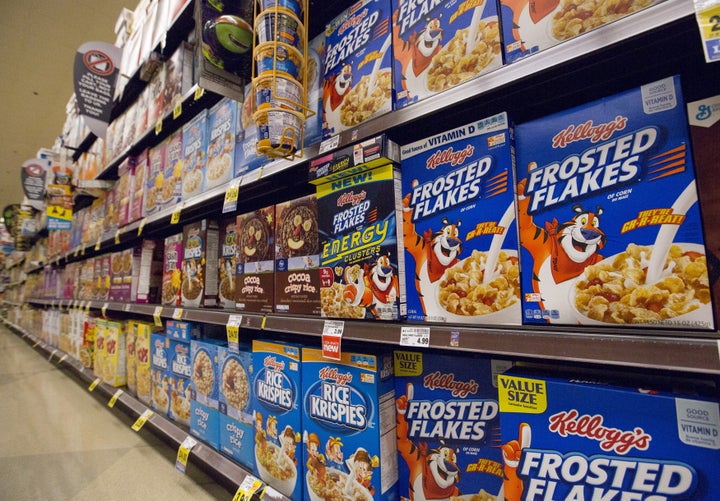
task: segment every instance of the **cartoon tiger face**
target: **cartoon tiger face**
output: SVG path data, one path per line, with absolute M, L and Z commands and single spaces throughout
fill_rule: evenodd
M 606 235 L 600 228 L 600 221 L 599 216 L 603 214 L 603 209 L 598 206 L 594 212 L 584 210 L 581 206 L 576 204 L 572 209 L 577 215 L 567 222 L 561 225 L 558 232 L 558 240 L 561 247 L 572 261 L 579 263 L 586 261 L 589 257 L 604 247 L 606 240 Z
M 441 230 L 433 235 L 431 246 L 433 253 L 441 265 L 445 267 L 449 266 L 458 256 L 462 251 L 462 242 L 459 236 L 459 231 L 460 221 L 453 225 L 446 217 L 442 219 L 443 226 Z

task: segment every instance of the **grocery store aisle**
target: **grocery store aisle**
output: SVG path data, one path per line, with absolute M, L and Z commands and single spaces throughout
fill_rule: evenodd
M 197 500 L 232 499 L 233 495 L 189 463 L 186 476 L 175 469 L 176 452 L 148 431 L 135 432 L 130 428 L 134 421 L 124 413 L 109 409 L 106 404 L 93 396 L 79 380 L 59 369 L 13 332 L 0 324 L 0 500 L 24 501 L 89 500 Z

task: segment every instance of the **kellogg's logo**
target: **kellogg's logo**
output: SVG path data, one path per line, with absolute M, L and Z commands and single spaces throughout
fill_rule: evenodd
M 473 155 L 475 147 L 469 144 L 464 148 L 457 152 L 451 147 L 444 150 L 438 150 L 426 160 L 426 169 L 434 169 L 444 164 L 449 164 L 451 167 L 454 166 L 463 164 L 467 159 Z
M 471 394 L 477 394 L 479 388 L 478 384 L 474 379 L 466 382 L 462 381 L 456 381 L 453 373 L 442 374 L 439 370 L 426 375 L 423 379 L 423 386 L 430 390 L 443 389 L 450 390 L 453 397 L 458 397 L 463 398 Z
M 565 129 L 554 136 L 552 140 L 552 148 L 564 148 L 570 143 L 588 139 L 594 143 L 611 138 L 616 131 L 624 130 L 627 124 L 628 118 L 618 115 L 613 121 L 603 124 L 595 125 L 591 119 L 582 124 L 578 125 L 570 125 Z
M 580 415 L 576 409 L 555 414 L 549 418 L 549 430 L 563 437 L 573 435 L 586 438 L 600 442 L 600 448 L 604 451 L 612 451 L 623 456 L 634 448 L 644 451 L 648 449 L 652 437 L 641 428 L 637 427 L 630 431 L 625 431 L 604 426 L 604 418 L 600 415 Z

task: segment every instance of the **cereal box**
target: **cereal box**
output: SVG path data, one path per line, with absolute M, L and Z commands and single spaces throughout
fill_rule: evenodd
M 321 33 L 308 42 L 308 48 L 306 60 L 307 68 L 307 106 L 314 114 L 308 117 L 305 122 L 304 131 L 304 143 L 305 147 L 309 146 L 318 142 L 322 139 L 323 84 L 325 44 L 325 33 Z
M 241 344 L 237 354 L 222 346 L 219 351 L 220 374 L 221 374 L 219 401 L 220 421 L 220 449 L 251 471 L 255 469 L 254 458 L 254 423 L 250 396 L 251 392 L 251 380 L 253 376 L 253 358 L 251 345 Z
M 401 108 L 501 66 L 502 58 L 499 21 L 496 2 L 481 2 L 474 0 L 457 1 L 453 0 L 393 0 L 393 41 L 394 75 L 397 108 Z
M 183 200 L 187 200 L 192 197 L 201 193 L 205 190 L 205 180 L 207 161 L 207 110 L 203 110 L 185 125 L 184 124 L 182 141 L 183 145 L 183 181 L 182 196 Z
M 103 378 L 103 382 L 117 387 L 126 385 L 127 381 L 127 377 L 126 327 L 125 322 L 113 320 L 107 320 L 106 324 L 104 345 Z
M 162 182 L 159 194 L 158 208 L 161 210 L 173 207 L 182 200 L 183 157 L 182 131 L 178 130 L 170 136 L 164 141 L 166 157 L 164 167 L 162 173 Z
M 164 333 L 151 333 L 151 402 L 152 408 L 163 415 L 167 416 L 169 408 L 169 379 L 168 372 L 170 361 L 169 344 L 169 340 Z
M 136 394 L 137 384 L 136 378 L 137 372 L 136 336 L 137 330 L 136 320 L 131 319 L 126 321 L 126 377 L 127 381 L 126 384 L 128 389 L 132 394 Z
M 237 251 L 236 244 L 237 239 L 236 224 L 236 216 L 231 216 L 220 221 L 220 251 L 218 267 L 219 294 L 219 298 L 218 302 L 220 307 L 230 309 L 235 309 L 235 297 L 236 251 Z
M 273 291 L 274 283 L 274 256 L 275 250 L 274 233 L 275 205 L 237 216 L 236 227 L 237 235 L 235 305 L 237 310 L 241 311 L 269 313 L 273 311 L 274 297 Z
M 165 166 L 167 162 L 167 143 L 165 141 L 150 149 L 148 153 L 148 176 L 146 180 L 145 207 L 145 216 L 149 216 L 157 212 L 162 208 L 161 205 Z
M 393 91 L 391 35 L 391 9 L 390 0 L 360 0 L 330 22 L 326 28 L 323 88 L 323 137 L 328 137 L 357 126 L 369 119 L 391 111 L 393 107 Z
M 399 456 L 399 473 L 400 499 L 420 499 L 446 499 L 461 495 L 475 496 L 479 499 L 495 499 L 502 486 L 503 466 L 500 446 L 500 421 L 497 391 L 492 376 L 509 367 L 505 364 L 486 358 L 396 350 L 394 356 L 397 420 L 397 444 Z
M 564 41 L 657 3 L 659 0 L 631 0 L 620 7 L 609 0 L 602 0 L 590 2 L 577 2 L 570 0 L 556 0 L 545 2 L 538 2 L 527 0 L 500 0 L 503 49 L 506 64 L 526 56 L 548 48 Z
M 188 343 L 192 340 L 197 340 L 202 339 L 202 333 L 201 324 L 194 323 L 194 322 L 180 321 L 172 319 L 168 319 L 165 325 L 166 335 L 171 339 L 181 341 Z
M 190 384 L 192 372 L 191 355 L 191 350 L 190 343 L 171 339 L 169 339 L 169 347 L 168 351 L 169 357 L 169 402 L 168 417 L 172 420 L 182 423 L 189 426 L 190 422 L 190 413 L 191 391 Z
M 151 350 L 152 343 L 151 338 L 153 330 L 153 324 L 148 322 L 134 321 L 135 336 L 136 370 L 136 394 L 139 400 L 147 405 L 151 405 L 151 396 L 152 380 L 151 371 L 152 367 Z
M 510 501 L 538 499 L 711 500 L 720 496 L 720 407 L 716 399 L 705 399 L 694 394 L 674 393 L 610 382 L 580 374 L 564 375 L 516 369 L 499 376 L 499 395 L 504 463 L 503 499 Z
M 401 218 L 400 207 L 401 191 L 399 171 L 391 163 L 383 166 L 350 175 L 344 178 L 318 184 L 316 189 L 318 202 L 318 221 L 320 237 L 320 259 L 321 315 L 325 317 L 393 320 L 405 317 L 404 253 L 402 247 Z
M 191 341 L 192 372 L 191 377 L 192 381 L 191 392 L 192 399 L 211 409 L 218 410 L 219 388 L 219 348 L 227 344 L 221 341 L 212 339 L 207 339 L 202 341 L 198 340 Z
M 182 298 L 182 306 L 187 307 L 217 307 L 218 286 L 216 269 L 218 263 L 219 241 L 218 222 L 213 220 L 204 219 L 186 225 L 183 229 L 183 252 L 181 292 Z
M 256 470 L 261 479 L 274 488 L 292 499 L 301 499 L 304 488 L 304 463 L 297 447 L 301 441 L 302 419 L 302 411 L 301 350 L 299 345 L 267 340 L 253 340 L 252 347 L 253 352 L 252 401 L 255 435 L 254 450 Z M 281 441 L 284 436 L 288 437 Z
M 692 155 L 690 151 L 686 118 L 679 77 L 671 77 L 589 104 L 523 124 L 516 128 L 519 238 L 521 243 L 523 322 L 616 326 L 629 324 L 659 328 L 713 329 L 713 320 L 708 275 Z
M 398 500 L 398 471 L 395 429 L 395 395 L 392 358 L 390 354 L 378 355 L 344 351 L 339 361 L 324 359 L 320 348 L 302 348 L 303 409 L 303 461 L 306 466 L 304 499 L 335 499 Z M 283 445 L 286 439 L 283 433 Z
M 136 158 L 136 162 L 133 174 L 133 187 L 131 200 L 129 221 L 135 221 L 145 217 L 145 193 L 148 174 L 147 155 L 147 149 Z
M 207 444 L 217 450 L 220 450 L 220 414 L 218 410 L 206 406 L 192 399 L 191 404 L 190 433 L 200 439 Z
M 135 157 L 127 157 L 118 167 L 118 180 L 116 185 L 117 213 L 117 223 L 120 228 L 126 225 L 130 222 L 130 213 L 133 185 L 133 173 L 135 166 Z
M 237 130 L 234 160 L 234 177 L 238 177 L 250 171 L 252 171 L 261 167 L 269 162 L 269 158 L 263 155 L 259 155 L 256 148 L 258 140 L 258 129 L 253 118 L 253 111 L 255 95 L 253 91 L 252 84 L 248 84 L 245 88 L 245 98 L 242 103 L 238 103 L 237 120 Z
M 230 181 L 234 176 L 234 152 L 236 140 L 237 113 L 238 109 L 237 102 L 228 98 L 224 98 L 209 110 L 207 118 L 208 143 L 207 148 L 206 190 Z
M 506 114 L 502 113 L 402 146 L 403 216 L 403 229 L 406 263 L 415 272 L 407 273 L 408 320 L 494 324 L 520 324 L 521 320 L 517 233 L 515 221 L 512 138 Z
M 107 330 L 107 320 L 98 318 L 94 320 L 95 329 L 94 330 L 94 341 L 93 352 L 94 356 L 93 361 L 93 374 L 99 378 L 104 378 L 105 356 L 105 341 Z
M 163 250 L 162 241 L 145 239 L 142 243 L 140 250 L 140 254 L 139 267 L 137 275 L 137 285 L 132 288 L 136 291 L 130 298 L 138 303 L 157 303 L 160 297 L 160 289 L 162 284 Z M 135 272 L 132 276 L 134 280 Z
M 276 205 L 275 248 L 275 308 L 276 312 L 306 314 L 318 316 L 320 312 L 319 258 L 317 200 L 315 194 Z
M 165 238 L 164 242 L 163 259 L 163 273 L 161 289 L 161 304 L 165 306 L 171 306 L 176 307 L 181 305 L 182 262 L 183 252 L 183 234 L 179 233 Z

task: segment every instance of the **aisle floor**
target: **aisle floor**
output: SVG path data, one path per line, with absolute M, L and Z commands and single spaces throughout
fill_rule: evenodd
M 0 500 L 17 501 L 96 500 L 231 500 L 233 495 L 190 463 L 185 476 L 175 469 L 176 452 L 149 431 L 134 432 L 131 428 L 134 420 L 119 410 L 110 409 L 77 378 L 60 369 L 13 332 L 0 324 L 0 468 Z

